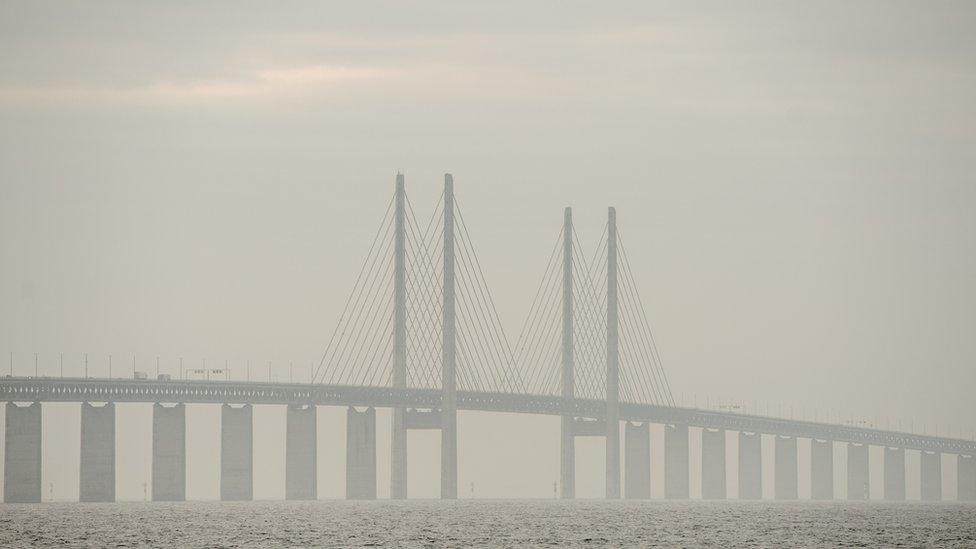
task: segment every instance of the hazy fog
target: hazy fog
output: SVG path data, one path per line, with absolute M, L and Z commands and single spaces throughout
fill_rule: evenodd
M 510 338 L 515 339 L 567 206 L 573 206 L 584 247 L 597 244 L 608 205 L 614 205 L 676 398 L 688 405 L 736 401 L 796 417 L 864 418 L 880 426 L 971 437 L 976 433 L 976 32 L 976 5 L 969 2 L 749 3 L 702 8 L 635 2 L 595 11 L 585 3 L 497 3 L 476 7 L 445 3 L 361 3 L 338 10 L 314 2 L 241 11 L 236 3 L 154 9 L 134 4 L 7 2 L 0 7 L 0 374 L 13 351 L 17 375 L 31 375 L 36 351 L 41 375 L 58 375 L 57 353 L 65 352 L 65 374 L 80 375 L 82 353 L 89 352 L 91 375 L 106 375 L 109 352 L 119 376 L 133 366 L 152 372 L 158 354 L 164 371 L 176 374 L 180 355 L 193 364 L 230 361 L 236 378 L 249 358 L 253 374 L 287 379 L 291 360 L 298 379 L 323 352 L 401 170 L 417 212 L 429 216 L 447 170 L 454 174 L 458 199 Z M 465 497 L 473 480 L 477 496 L 551 496 L 558 469 L 558 419 L 460 413 L 460 494 Z M 77 496 L 78 405 L 45 405 L 45 498 Z M 149 405 L 119 405 L 118 499 L 141 499 L 151 450 Z M 188 409 L 188 498 L 217 498 L 219 407 L 200 405 Z M 255 498 L 283 495 L 283 408 L 256 409 Z M 320 496 L 342 495 L 345 426 L 342 409 L 319 410 Z M 437 496 L 438 434 L 410 434 L 410 495 Z M 578 496 L 603 496 L 603 440 L 580 441 Z M 389 415 L 383 410 L 378 421 L 380 497 L 389 492 Z

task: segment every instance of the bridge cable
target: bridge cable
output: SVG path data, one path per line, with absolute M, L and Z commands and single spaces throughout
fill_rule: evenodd
M 541 314 L 531 341 L 527 347 L 530 351 L 525 356 L 530 366 L 537 365 L 533 380 L 537 378 L 539 373 L 547 371 L 546 381 L 542 387 L 543 394 L 558 393 L 558 380 L 561 375 L 560 340 L 561 327 L 560 302 L 560 278 L 557 273 L 559 269 L 554 267 L 547 291 L 549 296 L 544 305 L 540 305 Z M 548 381 L 552 376 L 557 380 L 550 386 Z M 548 360 L 550 368 L 544 367 Z M 561 253 L 560 260 L 556 264 L 557 268 L 561 261 Z
M 641 311 L 637 318 L 641 321 L 642 331 L 645 335 L 645 345 L 647 339 L 649 339 L 651 348 L 660 377 L 662 378 L 667 398 L 666 403 L 674 407 L 674 401 L 668 378 L 663 368 L 663 364 L 661 360 L 659 352 L 647 319 L 647 315 L 637 290 L 628 254 L 618 231 L 618 241 L 624 261 L 625 269 L 625 277 L 629 280 L 632 287 L 633 295 L 632 300 L 636 302 L 636 306 Z
M 327 369 L 334 366 L 335 355 L 338 351 L 345 333 L 353 319 L 360 313 L 359 303 L 366 285 L 374 275 L 373 271 L 378 256 L 382 255 L 376 247 L 376 243 L 380 241 L 380 235 L 384 235 L 382 240 L 385 240 L 392 226 L 392 217 L 389 215 L 393 204 L 392 197 L 369 251 L 366 256 L 362 267 L 341 315 L 329 344 L 319 363 L 312 381 L 317 382 L 320 374 L 324 377 L 326 372 L 321 369 L 328 359 Z M 366 272 L 366 279 L 362 277 Z M 348 309 L 352 303 L 352 310 Z M 335 339 L 338 333 L 339 340 Z
M 359 284 L 368 262 L 369 258 L 373 251 L 389 215 L 394 203 L 395 196 L 389 200 L 388 206 L 378 229 L 371 244 L 369 251 L 366 255 L 354 285 L 354 289 Z M 313 383 L 315 383 L 326 356 L 333 343 L 345 316 L 355 291 L 353 291 L 348 298 L 325 351 L 316 368 L 313 375 Z
M 655 358 L 655 363 L 667 393 L 668 401 L 674 407 L 674 401 L 669 383 L 668 378 L 663 368 L 663 364 L 655 341 L 647 319 L 647 315 L 644 309 L 643 302 L 639 296 L 627 252 L 621 241 L 621 248 L 625 262 L 627 276 L 634 295 L 633 299 L 639 308 L 641 314 L 637 315 L 642 324 L 645 337 L 645 346 L 649 338 L 651 349 Z
M 392 257 L 389 253 L 389 240 L 371 266 L 369 275 L 361 288 L 354 305 L 355 315 L 349 318 L 340 336 L 341 347 L 337 345 L 338 352 L 333 354 L 330 365 L 341 369 L 333 369 L 329 379 L 329 384 L 346 379 L 347 372 L 352 372 L 351 368 L 355 367 L 350 362 L 364 328 L 375 315 L 375 311 L 377 298 L 382 292 L 379 275 L 392 264 Z M 379 269 L 374 268 L 379 264 Z
M 532 391 L 536 387 L 535 382 L 543 372 L 548 373 L 544 365 L 526 361 L 528 349 L 530 356 L 535 343 L 535 334 L 538 328 L 542 323 L 539 319 L 547 315 L 543 311 L 547 309 L 546 304 L 552 299 L 551 284 L 556 269 L 553 261 L 559 254 L 559 243 L 562 238 L 562 229 L 554 245 L 538 288 L 529 310 L 526 316 L 516 344 L 516 351 L 515 360 L 527 377 L 527 390 Z
M 471 239 L 463 214 L 458 203 L 455 203 L 463 235 L 462 240 L 468 249 L 465 256 L 471 256 L 467 258 L 468 263 L 473 259 L 475 269 L 480 280 L 479 287 L 483 304 L 485 308 L 486 321 L 491 320 L 493 328 L 492 334 L 502 354 L 498 356 L 504 359 L 500 366 L 505 367 L 507 377 L 514 385 L 511 389 L 515 392 L 524 392 L 524 386 L 521 386 L 523 381 L 514 367 L 513 358 L 513 351 L 499 316 L 496 305 L 479 259 Z
M 577 329 L 579 353 L 582 358 L 580 372 L 587 385 L 584 389 L 590 398 L 605 398 L 606 392 L 605 380 L 606 348 L 605 313 L 598 306 L 599 301 L 596 296 L 592 280 L 589 275 L 591 270 L 574 228 L 573 235 L 573 246 L 581 261 L 573 261 L 574 281 L 578 281 L 580 301 L 581 307 L 577 307 L 578 315 Z
M 459 205 L 456 202 L 456 213 L 460 223 L 456 225 L 458 232 L 459 252 L 458 256 L 461 269 L 459 279 L 464 290 L 464 299 L 471 301 L 471 308 L 475 311 L 470 320 L 473 325 L 476 321 L 480 330 L 478 334 L 485 351 L 481 366 L 493 371 L 490 379 L 494 381 L 500 376 L 501 386 L 495 386 L 497 390 L 509 389 L 514 392 L 518 383 L 513 377 L 508 364 L 511 359 L 511 350 L 499 321 L 489 289 L 465 224 Z
M 414 353 L 421 362 L 431 367 L 418 366 L 425 375 L 421 377 L 413 375 L 422 386 L 424 378 L 428 380 L 432 389 L 438 387 L 439 369 L 435 367 L 442 360 L 440 342 L 438 337 L 441 321 L 437 304 L 442 293 L 437 275 L 437 267 L 431 262 L 428 243 L 439 231 L 440 224 L 433 223 L 437 213 L 436 209 L 425 230 L 432 235 L 421 234 L 412 205 L 408 199 L 410 233 L 413 237 L 411 250 L 415 259 L 408 270 L 408 277 L 413 291 L 408 292 L 408 301 L 411 306 L 408 311 L 409 326 L 408 335 L 422 348 L 422 353 Z M 408 366 L 408 379 L 413 370 Z M 424 268 L 417 274 L 418 264 Z
M 536 311 L 536 305 L 548 278 L 554 257 L 557 255 L 559 241 L 562 239 L 562 232 L 561 230 L 549 258 L 548 262 L 536 293 L 530 305 L 529 312 L 523 321 L 519 336 L 516 343 L 516 359 L 520 358 L 522 354 L 522 345 L 526 332 L 526 328 L 533 316 L 533 311 Z
M 442 323 L 440 302 L 443 295 L 441 284 L 440 256 L 433 262 L 430 251 L 435 244 L 435 238 L 443 236 L 441 208 L 443 200 L 442 192 L 436 206 L 422 234 L 412 205 L 408 198 L 409 218 L 412 233 L 414 237 L 413 252 L 419 257 L 423 270 L 418 274 L 413 266 L 409 274 L 414 283 L 414 288 L 420 293 L 420 298 L 413 300 L 411 332 L 416 333 L 419 328 L 420 335 L 416 336 L 426 347 L 423 354 L 424 359 L 421 367 L 429 379 L 433 380 L 433 387 L 439 386 L 440 370 L 439 366 L 442 360 L 442 343 L 439 336 Z
M 356 335 L 348 341 L 353 343 L 349 348 L 349 355 L 339 355 L 345 357 L 345 363 L 342 367 L 342 377 L 348 370 L 351 382 L 364 381 L 367 373 L 364 369 L 368 369 L 369 365 L 360 362 L 366 349 L 374 343 L 379 331 L 373 331 L 383 313 L 389 313 L 389 301 L 392 301 L 392 290 L 393 282 L 392 277 L 388 277 L 384 285 L 377 276 L 376 286 L 362 322 L 357 329 Z M 393 263 L 392 254 L 385 262 L 384 267 L 381 272 L 389 269 Z M 392 317 L 392 313 L 387 315 Z

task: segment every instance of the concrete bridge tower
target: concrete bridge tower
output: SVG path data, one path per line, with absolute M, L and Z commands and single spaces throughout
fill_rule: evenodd
M 441 456 L 441 499 L 457 499 L 457 405 L 456 382 L 456 308 L 455 285 L 455 238 L 453 176 L 445 173 L 444 196 L 443 277 L 443 321 L 442 330 L 443 344 L 442 379 Z
M 620 499 L 620 455 L 619 426 L 619 358 L 617 252 L 616 208 L 610 207 L 608 211 L 607 244 L 607 314 L 606 323 L 607 335 L 606 407 L 606 498 L 611 499 Z
M 407 344 L 406 321 L 406 232 L 404 175 L 398 174 L 396 179 L 394 223 L 394 342 L 392 381 L 394 388 L 406 388 L 406 354 Z M 406 409 L 402 407 L 393 408 L 391 475 L 391 499 L 405 499 L 407 495 L 407 440 Z
M 561 379 L 561 394 L 563 401 L 564 411 L 561 419 L 560 440 L 560 496 L 567 499 L 575 497 L 575 447 L 573 429 L 574 416 L 571 410 L 574 397 L 574 366 L 573 281 L 573 229 L 572 208 L 566 207 L 564 213 L 563 244 L 563 277 L 562 322 Z

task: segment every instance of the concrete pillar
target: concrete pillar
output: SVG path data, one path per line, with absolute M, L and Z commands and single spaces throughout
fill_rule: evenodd
M 869 499 L 869 453 L 867 444 L 863 444 L 847 443 L 847 500 L 865 500 Z
M 958 489 L 957 493 L 959 501 L 976 501 L 976 456 L 966 455 L 957 455 L 957 483 Z
M 665 497 L 669 499 L 689 499 L 689 462 L 688 439 L 688 425 L 675 424 L 677 425 L 665 425 Z
M 797 451 L 797 438 L 776 435 L 775 440 L 774 453 L 775 455 L 774 486 L 775 500 L 794 500 L 798 498 L 798 474 Z
M 906 499 L 906 479 L 905 450 L 901 448 L 891 448 L 885 447 L 884 452 L 883 468 L 884 476 L 884 491 L 883 496 L 885 500 L 892 501 L 902 501 Z
M 816 500 L 830 500 L 834 498 L 833 483 L 833 442 L 829 440 L 823 440 L 811 439 L 811 499 Z
M 564 211 L 563 246 L 563 277 L 561 359 L 561 395 L 565 407 L 571 411 L 574 396 L 574 325 L 573 321 L 574 307 L 573 284 L 573 232 L 572 209 L 567 207 Z M 573 432 L 573 413 L 566 411 L 561 418 L 560 439 L 560 496 L 565 499 L 575 498 L 575 448 Z
M 228 404 L 223 404 L 221 408 L 221 443 L 220 498 L 225 501 L 253 500 L 253 407 L 249 404 L 236 408 Z
M 941 452 L 933 452 L 921 451 L 921 501 L 941 501 L 942 497 L 941 472 Z
M 641 423 L 636 425 L 625 422 L 625 497 L 629 499 L 648 499 L 650 495 L 650 435 L 649 424 Z
M 572 431 L 572 416 L 565 415 L 561 418 L 560 435 L 560 497 L 564 499 L 571 499 L 575 497 L 575 441 Z
M 286 500 L 317 500 L 316 406 L 312 405 L 288 405 L 286 419 Z
M 153 446 L 152 469 L 152 501 L 185 501 L 186 487 L 186 440 L 185 405 L 181 403 L 168 408 L 159 403 L 155 403 L 153 407 Z
M 441 435 L 441 499 L 457 499 L 457 452 L 456 365 L 456 316 L 455 293 L 455 242 L 453 177 L 445 173 L 444 196 L 443 261 L 443 280 L 442 297 L 443 301 L 442 322 L 442 412 Z
M 703 499 L 726 499 L 726 457 L 725 430 L 718 430 L 702 429 L 702 436 L 701 487 Z
M 36 503 L 41 501 L 41 438 L 42 434 L 41 403 L 35 402 L 27 406 L 18 406 L 12 402 L 6 402 L 6 413 L 4 465 L 4 503 Z
M 739 499 L 748 500 L 757 500 L 762 499 L 762 457 L 761 434 L 740 432 L 738 440 L 739 444 L 738 457 L 739 455 L 738 475 Z
M 606 482 L 606 498 L 611 499 L 620 499 L 620 465 L 619 416 L 619 352 L 617 270 L 617 246 L 616 213 L 614 208 L 610 207 L 608 212 L 607 255 L 607 302 L 606 325 L 607 357 L 606 384 L 606 452 L 605 456 Z
M 376 420 L 375 409 L 371 407 L 362 412 L 358 412 L 354 407 L 349 407 L 347 411 L 346 470 L 346 498 L 351 500 L 356 499 L 376 499 Z
M 112 402 L 98 407 L 84 401 L 81 405 L 80 468 L 79 502 L 115 502 L 115 406 Z
M 407 310 L 406 265 L 406 200 L 403 174 L 396 176 L 394 231 L 394 348 L 392 384 L 394 388 L 406 388 L 407 331 L 406 326 Z M 393 408 L 391 475 L 391 499 L 405 499 L 407 495 L 407 442 L 406 407 Z

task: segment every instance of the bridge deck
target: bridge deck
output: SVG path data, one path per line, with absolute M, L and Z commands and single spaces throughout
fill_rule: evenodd
M 441 403 L 440 391 L 430 389 L 398 389 L 383 387 L 229 381 L 101 379 L 89 378 L 32 378 L 9 377 L 0 378 L 0 400 L 22 402 L 173 402 L 196 403 L 303 404 L 346 406 L 399 407 L 429 409 L 438 408 Z M 815 422 L 687 408 L 631 403 L 620 403 L 620 420 L 662 423 L 680 423 L 698 427 L 715 428 L 932 451 L 976 455 L 976 441 Z M 457 406 L 461 410 L 557 415 L 571 414 L 576 416 L 603 419 L 606 403 L 600 400 L 578 399 L 567 402 L 558 396 L 459 391 Z

